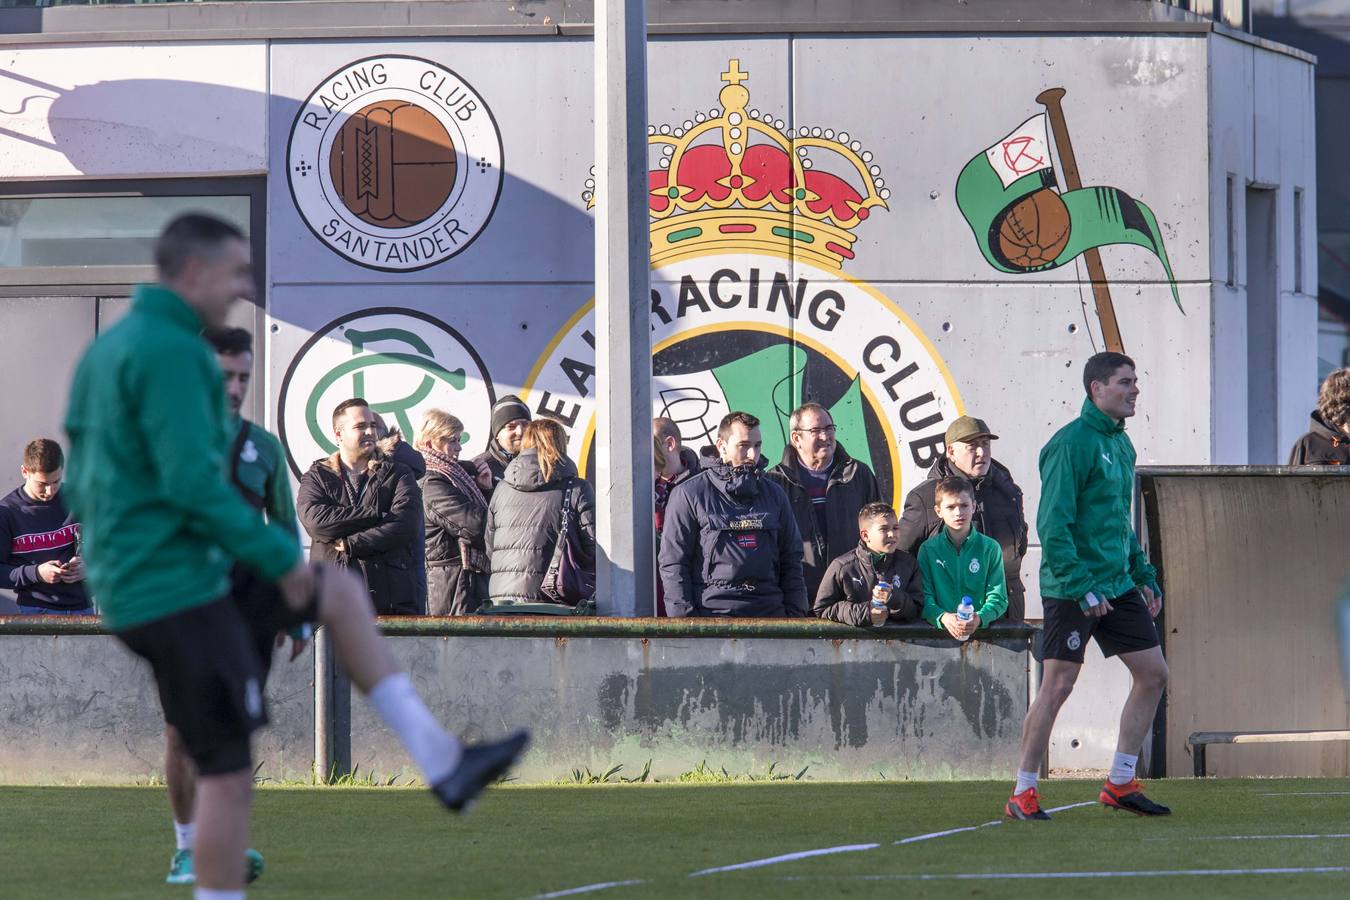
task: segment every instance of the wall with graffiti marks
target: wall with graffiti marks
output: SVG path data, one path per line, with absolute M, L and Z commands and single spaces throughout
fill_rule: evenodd
M 653 412 L 676 419 L 687 441 L 703 445 L 725 411 L 748 408 L 763 420 L 767 453 L 779 457 L 787 441 L 787 412 L 809 398 L 832 409 L 842 444 L 876 470 L 887 496 L 898 504 L 940 455 L 946 424 L 965 411 L 987 419 L 1001 436 L 995 452 L 1037 503 L 1036 453 L 1049 434 L 1078 412 L 1082 362 L 1096 350 L 1119 346 L 1139 359 L 1146 413 L 1130 425 L 1143 462 L 1202 463 L 1211 460 L 1211 228 L 1207 166 L 1208 40 L 1202 37 L 766 38 L 653 41 L 650 50 L 649 204 L 652 242 Z M 513 392 L 568 426 L 575 457 L 593 466 L 595 376 L 591 246 L 594 193 L 588 43 L 552 41 L 272 46 L 270 363 L 281 425 L 297 472 L 327 450 L 325 414 L 342 394 L 360 392 L 408 424 L 430 405 L 446 405 L 467 422 L 471 446 L 482 446 L 491 398 Z M 502 72 L 505 46 L 527 71 Z

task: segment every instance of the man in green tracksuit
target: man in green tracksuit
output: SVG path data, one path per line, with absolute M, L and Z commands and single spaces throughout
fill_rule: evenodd
M 1093 355 L 1084 368 L 1083 382 L 1087 394 L 1080 417 L 1056 433 L 1039 454 L 1042 491 L 1036 526 L 1043 546 L 1040 582 L 1045 612 L 1040 651 L 1044 666 L 1040 689 L 1026 716 L 1016 788 L 1004 810 L 1008 816 L 1021 819 L 1049 819 L 1040 808 L 1036 782 L 1057 713 L 1073 689 L 1084 659 L 1087 639 L 1095 638 L 1104 656 L 1119 655 L 1132 676 L 1132 688 L 1122 712 L 1115 758 L 1098 800 L 1107 806 L 1144 815 L 1167 815 L 1171 810 L 1148 799 L 1134 775 L 1138 755 L 1169 676 L 1154 621 L 1163 603 L 1155 569 L 1149 563 L 1132 528 L 1130 514 L 1134 488 L 1135 451 L 1124 429 L 1124 420 L 1134 415 L 1139 390 L 1133 361 L 1123 354 L 1108 352 Z
M 507 769 L 527 741 L 523 734 L 466 748 L 435 721 L 378 632 L 361 582 L 345 573 L 304 563 L 293 523 L 265 521 L 227 481 L 223 454 L 229 444 L 221 370 L 200 334 L 204 327 L 223 327 L 232 304 L 255 294 L 248 242 L 235 226 L 210 216 L 189 213 L 171 221 L 157 242 L 154 255 L 162 284 L 138 287 L 130 313 L 93 342 L 76 369 L 66 421 L 71 447 L 68 485 L 70 508 L 82 523 L 87 572 L 106 625 L 122 643 L 151 664 L 166 722 L 178 732 L 198 772 L 194 858 L 198 900 L 241 900 L 243 893 L 252 775 L 250 734 L 267 721 L 261 688 L 262 662 L 250 639 L 250 623 L 230 595 L 230 571 L 236 561 L 277 586 L 281 602 L 269 605 L 267 633 L 319 621 L 329 628 L 338 659 L 408 752 L 442 803 L 456 812 Z

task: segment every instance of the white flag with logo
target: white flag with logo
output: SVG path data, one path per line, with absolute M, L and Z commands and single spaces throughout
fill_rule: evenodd
M 991 167 L 1000 179 L 1005 189 L 1018 179 L 1039 170 L 1054 168 L 1047 137 L 1046 114 L 1042 113 L 1028 119 L 1012 132 L 987 150 L 985 154 Z

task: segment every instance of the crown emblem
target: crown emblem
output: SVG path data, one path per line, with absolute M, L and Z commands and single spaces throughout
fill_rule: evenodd
M 720 106 L 677 125 L 648 126 L 649 151 L 659 162 L 648 174 L 651 253 L 653 266 L 673 258 L 709 252 L 756 251 L 795 256 L 819 267 L 841 269 L 844 261 L 853 258 L 854 229 L 878 207 L 886 210 L 889 193 L 870 152 L 846 133 L 811 126 L 789 129 L 771 113 L 747 108 L 750 95 L 739 59 L 730 59 L 719 95 Z M 582 196 L 589 210 L 595 203 L 594 168 Z

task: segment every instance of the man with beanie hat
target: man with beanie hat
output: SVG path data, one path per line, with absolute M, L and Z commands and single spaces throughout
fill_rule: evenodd
M 473 462 L 480 470 L 485 463 L 491 474 L 491 485 L 484 487 L 484 496 L 490 499 L 492 491 L 503 478 L 507 466 L 521 451 L 525 427 L 532 418 L 529 409 L 517 395 L 510 394 L 502 397 L 492 407 L 490 424 L 491 434 L 486 451 L 474 458 Z

